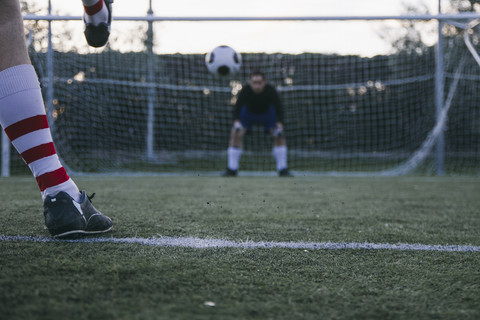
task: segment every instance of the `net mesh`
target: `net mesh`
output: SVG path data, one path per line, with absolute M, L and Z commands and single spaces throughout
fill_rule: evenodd
M 478 174 L 480 169 L 480 95 L 477 89 L 480 84 L 480 68 L 460 37 L 451 37 L 445 50 L 445 99 L 451 93 L 448 112 L 441 124 L 435 104 L 435 54 L 433 46 L 420 51 L 409 51 L 371 57 L 315 53 L 292 54 L 242 53 L 243 65 L 240 73 L 230 78 L 219 78 L 208 73 L 204 63 L 204 54 L 158 54 L 145 52 L 121 52 L 110 48 L 86 54 L 75 51 L 55 51 L 53 77 L 49 76 L 47 53 L 31 48 L 30 55 L 38 73 L 46 99 L 52 91 L 54 99 L 46 104 L 57 152 L 69 169 L 76 172 L 220 172 L 226 168 L 229 136 L 232 123 L 232 105 L 252 70 L 260 69 L 280 93 L 285 111 L 285 130 L 288 147 L 288 164 L 291 169 L 307 174 L 324 173 L 396 174 L 411 173 L 436 173 L 436 156 L 433 146 L 442 132 L 445 137 L 445 169 L 448 174 Z M 239 170 L 267 172 L 275 169 L 271 138 L 263 133 L 263 128 L 254 128 L 252 134 L 245 137 L 244 151 Z M 14 173 L 25 169 L 18 156 L 12 151 L 12 168 Z

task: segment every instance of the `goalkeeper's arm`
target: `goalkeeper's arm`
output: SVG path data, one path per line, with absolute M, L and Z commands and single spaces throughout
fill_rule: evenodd
M 233 110 L 233 118 L 234 122 L 236 121 L 240 122 L 240 116 L 242 107 L 245 105 L 245 93 L 243 88 L 238 95 L 238 97 L 235 103 Z

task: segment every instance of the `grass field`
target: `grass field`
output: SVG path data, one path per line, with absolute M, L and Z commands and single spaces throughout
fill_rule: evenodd
M 114 232 L 102 237 L 129 240 L 148 238 L 177 237 L 180 243 L 191 236 L 200 242 L 205 239 L 230 240 L 240 245 L 234 247 L 200 248 L 132 243 L 44 241 L 49 236 L 44 227 L 40 196 L 32 177 L 0 179 L 0 266 L 0 319 L 480 319 L 480 251 L 460 252 L 417 250 L 407 250 L 403 244 L 446 245 L 480 246 L 480 179 L 463 177 L 404 177 L 394 178 L 298 177 L 291 179 L 272 177 L 242 177 L 231 179 L 198 176 L 180 177 L 124 177 L 94 176 L 75 178 L 77 184 L 89 193 L 96 192 L 94 204 L 114 220 Z M 263 241 L 296 243 L 305 242 L 338 244 L 339 249 L 246 248 L 241 245 Z M 340 249 L 343 243 L 400 244 L 398 249 Z

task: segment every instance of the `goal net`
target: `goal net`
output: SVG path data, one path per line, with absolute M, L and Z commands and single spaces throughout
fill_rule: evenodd
M 138 51 L 125 51 L 117 48 L 115 42 L 122 39 L 113 35 L 109 47 L 86 53 L 71 47 L 67 51 L 61 41 L 54 42 L 52 55 L 43 48 L 30 47 L 30 54 L 41 81 L 51 127 L 58 154 L 69 169 L 76 173 L 99 172 L 191 172 L 206 173 L 223 171 L 227 163 L 227 150 L 232 122 L 232 105 L 252 70 L 259 69 L 265 73 L 268 81 L 278 89 L 285 109 L 285 130 L 288 147 L 288 165 L 295 172 L 302 174 L 369 174 L 392 175 L 412 173 L 436 174 L 440 160 L 447 174 L 480 174 L 480 67 L 466 45 L 461 29 L 457 36 L 451 35 L 447 38 L 442 57 L 443 85 L 441 110 L 436 103 L 438 85 L 435 47 L 423 45 L 414 49 L 398 50 L 371 56 L 322 52 L 314 53 L 262 53 L 242 52 L 243 63 L 241 72 L 230 78 L 219 78 L 208 73 L 204 63 L 204 53 L 163 53 L 154 45 L 152 53 L 148 49 L 148 44 Z M 249 172 L 275 172 L 271 138 L 263 133 L 263 129 L 254 127 L 253 133 L 245 137 L 243 153 L 239 170 Z M 59 21 L 52 23 L 54 41 L 59 29 L 78 22 Z M 135 28 L 144 34 L 141 38 L 148 42 L 147 21 L 138 21 Z M 13 150 L 11 156 L 13 172 L 25 170 Z M 153 34 L 162 30 L 159 22 L 153 24 Z M 473 48 L 478 42 L 469 28 Z M 318 21 L 326 26 L 334 22 Z M 124 22 L 115 23 L 116 29 Z M 340 33 L 335 37 L 346 37 Z

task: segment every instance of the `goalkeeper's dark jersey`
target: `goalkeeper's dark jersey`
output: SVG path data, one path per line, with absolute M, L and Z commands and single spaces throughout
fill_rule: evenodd
M 240 92 L 238 98 L 234 107 L 233 116 L 236 120 L 240 119 L 240 115 L 242 107 L 245 106 L 249 112 L 253 113 L 258 114 L 266 113 L 271 106 L 273 106 L 275 110 L 276 114 L 276 118 L 278 122 L 283 122 L 283 108 L 281 104 L 279 95 L 274 87 L 270 84 L 266 84 L 263 91 L 259 94 L 254 93 L 250 85 L 246 84 Z

